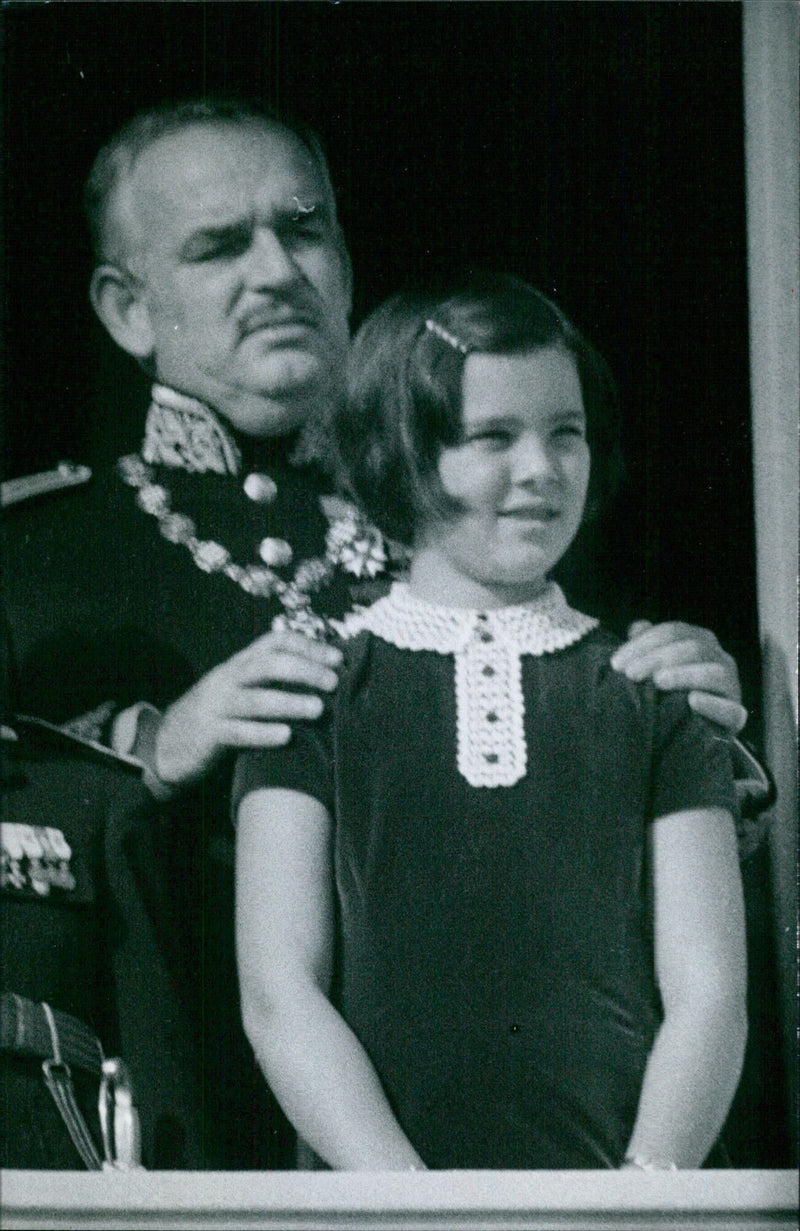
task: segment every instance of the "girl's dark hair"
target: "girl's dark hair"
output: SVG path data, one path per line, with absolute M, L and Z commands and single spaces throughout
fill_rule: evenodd
M 558 307 L 534 287 L 511 275 L 470 273 L 441 290 L 407 290 L 390 298 L 367 318 L 354 339 L 350 357 L 347 403 L 332 420 L 334 444 L 341 468 L 341 481 L 372 521 L 390 537 L 410 546 L 421 518 L 452 515 L 455 506 L 443 490 L 437 468 L 440 450 L 460 440 L 463 368 L 468 353 L 522 354 L 559 345 L 574 358 L 579 375 L 587 420 L 587 438 L 591 453 L 591 473 L 585 517 L 592 516 L 615 491 L 621 477 L 618 402 L 615 384 L 606 363 Z M 462 350 L 425 325 L 431 320 L 462 346 Z

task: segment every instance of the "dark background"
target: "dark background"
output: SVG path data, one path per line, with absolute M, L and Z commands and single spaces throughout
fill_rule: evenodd
M 5 477 L 49 467 L 62 457 L 101 466 L 138 441 L 147 395 L 145 380 L 105 337 L 87 305 L 89 254 L 79 209 L 80 185 L 98 147 L 132 111 L 164 98 L 224 90 L 250 93 L 299 114 L 320 131 L 330 157 L 356 273 L 356 322 L 412 272 L 475 264 L 515 271 L 556 297 L 610 361 L 622 391 L 628 478 L 622 495 L 575 552 L 575 600 L 592 590 L 595 608 L 710 625 L 739 662 L 754 736 L 758 736 L 759 694 L 748 380 L 740 5 L 736 3 L 565 2 L 253 3 L 63 3 L 3 6 L 3 114 Z M 761 1009 L 769 1019 L 749 1080 L 751 1104 L 739 1130 L 749 1166 L 777 1165 L 782 1158 L 781 1095 L 772 1035 L 770 954 L 763 949 Z M 769 911 L 762 868 L 751 891 L 768 949 Z M 601 589 L 582 582 L 588 560 Z
M 356 321 L 412 272 L 474 263 L 516 271 L 556 297 L 608 358 L 622 388 L 629 481 L 624 498 L 592 538 L 618 609 L 621 588 L 636 614 L 684 618 L 710 625 L 741 663 L 751 707 L 757 704 L 755 597 L 747 354 L 740 11 L 735 3 L 61 3 L 5 7 L 3 48 L 6 341 L 6 477 L 46 467 L 63 457 L 99 465 L 137 442 L 146 398 L 145 382 L 95 324 L 87 301 L 88 253 L 79 207 L 80 186 L 98 146 L 131 111 L 166 96 L 239 89 L 299 112 L 321 131 L 332 162 L 356 273 Z

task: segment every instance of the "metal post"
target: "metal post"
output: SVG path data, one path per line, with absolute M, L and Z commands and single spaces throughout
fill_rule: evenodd
M 800 7 L 792 0 L 745 0 L 743 7 L 743 42 L 752 416 L 759 622 L 762 653 L 766 756 L 778 786 L 778 800 L 771 817 L 770 846 L 783 1028 L 790 1088 L 790 1130 L 796 1139 L 797 1113 L 796 1023 L 797 847 L 797 710 L 798 410 L 800 403 L 800 344 L 798 230 L 798 65 L 800 61 Z

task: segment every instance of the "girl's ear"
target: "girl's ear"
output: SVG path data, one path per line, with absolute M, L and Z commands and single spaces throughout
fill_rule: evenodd
M 140 361 L 145 361 L 152 356 L 155 341 L 142 284 L 126 271 L 111 264 L 102 264 L 94 270 L 90 284 L 90 300 L 98 317 L 116 343 L 129 354 Z

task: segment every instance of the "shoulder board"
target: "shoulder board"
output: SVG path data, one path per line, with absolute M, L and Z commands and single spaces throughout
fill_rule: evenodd
M 74 733 L 67 728 L 30 715 L 13 714 L 9 724 L 4 724 L 2 737 L 11 742 L 20 736 L 25 736 L 39 744 L 87 754 L 90 758 L 116 765 L 123 771 L 137 774 L 141 772 L 141 762 L 132 756 L 118 752 L 94 740 L 83 737 Z
M 81 485 L 91 478 L 92 472 L 89 467 L 65 461 L 59 463 L 55 469 L 30 475 L 3 481 L 0 485 L 0 504 L 4 507 L 38 496 L 59 491 Z

